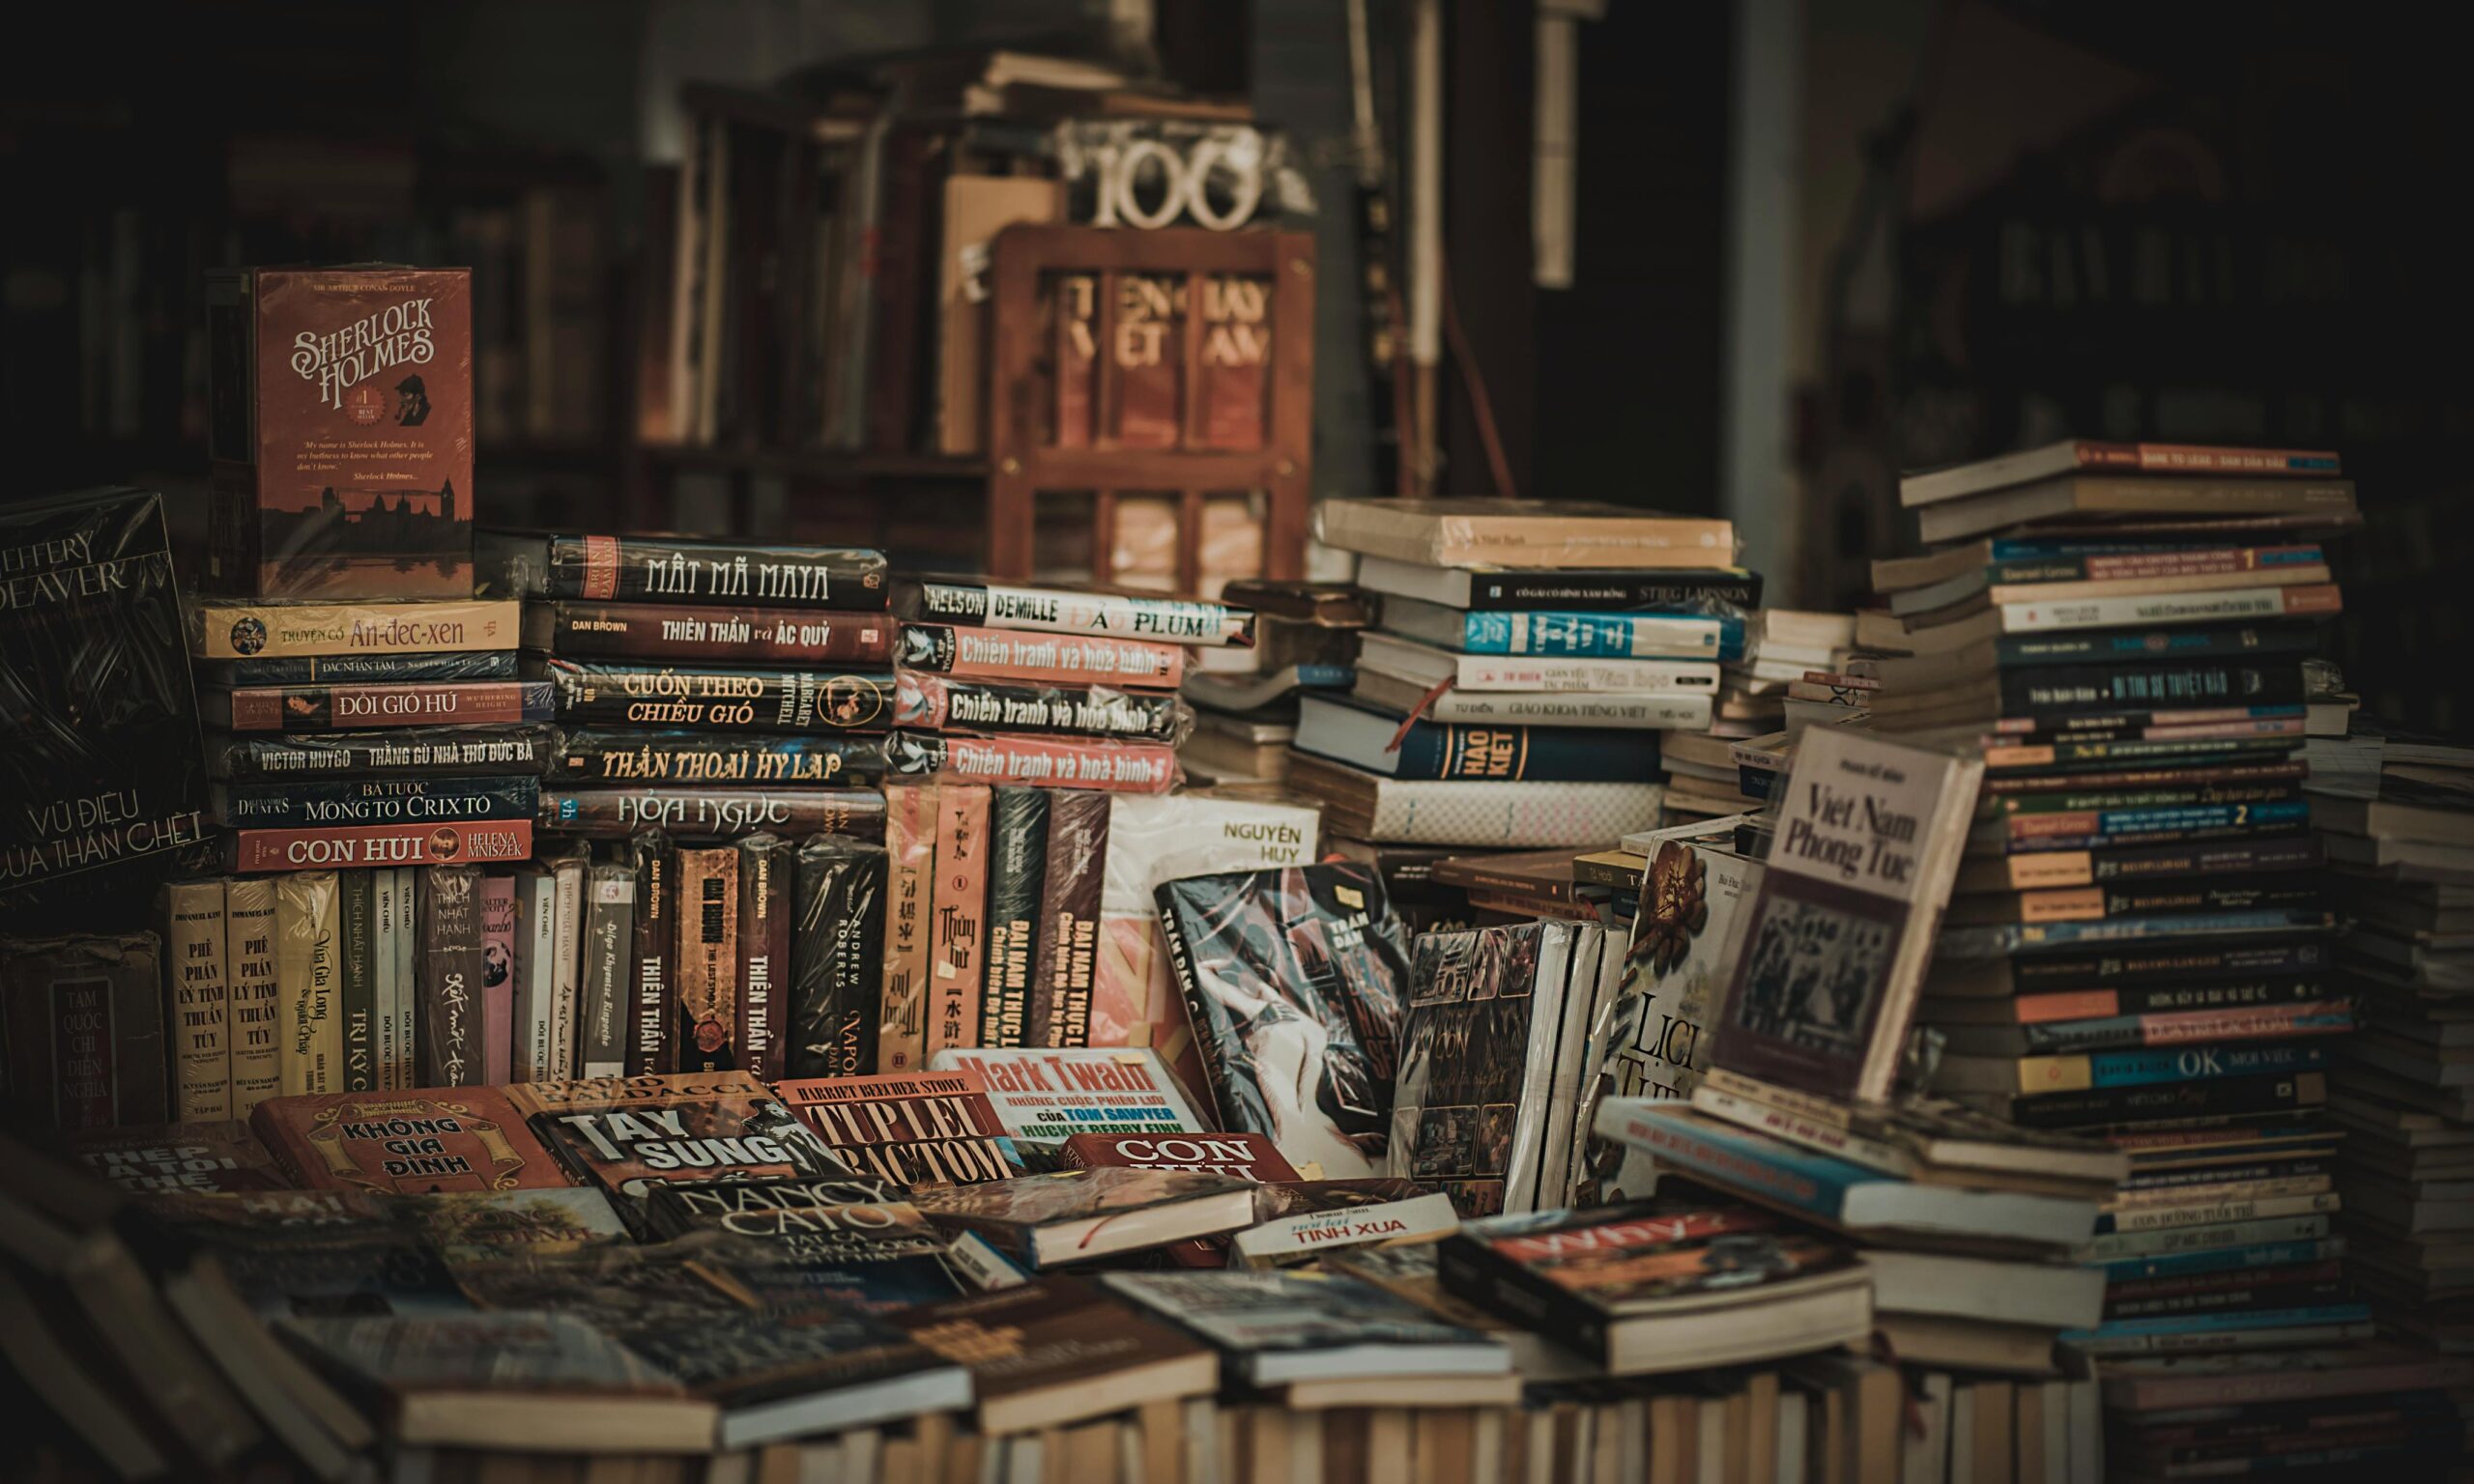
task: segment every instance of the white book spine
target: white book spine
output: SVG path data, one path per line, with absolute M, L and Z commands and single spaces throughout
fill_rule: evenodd
M 1483 691 L 1622 693 L 1703 691 L 1714 695 L 1719 679 L 1719 666 L 1710 662 L 1463 654 L 1457 657 L 1455 688 Z
M 1616 950 L 1607 931 L 1595 924 L 1575 925 L 1569 965 L 1560 995 L 1562 1001 L 1542 1156 L 1534 1209 L 1555 1209 L 1567 1203 L 1574 1129 L 1573 1117 L 1584 1069 L 1583 1061 L 1603 955 Z
M 394 869 L 397 921 L 394 1015 L 396 1022 L 396 1085 L 407 1090 L 417 1085 L 418 1021 L 417 935 L 415 914 L 417 868 L 402 867 Z
M 1630 831 L 1654 828 L 1665 790 L 1661 785 L 1622 783 L 1562 784 L 1387 781 L 1378 786 L 1370 838 L 1395 843 L 1539 848 L 1590 845 L 1593 849 Z
M 585 863 L 581 859 L 561 861 L 555 868 L 554 934 L 548 1075 L 553 1078 L 569 1078 L 577 1074 L 577 1039 L 581 978 Z
M 1494 723 L 1508 725 L 1669 729 L 1700 729 L 1708 728 L 1712 714 L 1712 696 L 1705 693 L 1646 694 L 1620 699 L 1546 693 L 1475 692 L 1453 688 L 1432 700 L 1425 713 L 1430 720 L 1446 723 Z
M 1521 1214 L 1538 1209 L 1539 1172 L 1546 1150 L 1545 1126 L 1550 1115 L 1568 971 L 1574 954 L 1579 925 L 1567 923 L 1542 924 L 1535 980 L 1532 985 L 1528 1042 L 1504 1189 L 1504 1214 Z
M 2122 625 L 2201 622 L 2275 617 L 2335 612 L 2335 605 L 2312 600 L 2322 588 L 2263 587 L 2057 601 L 2038 600 L 1999 606 L 2002 633 L 2070 630 Z

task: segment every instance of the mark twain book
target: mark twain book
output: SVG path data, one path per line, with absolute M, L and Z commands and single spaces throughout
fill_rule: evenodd
M 207 285 L 211 507 L 205 587 L 256 598 L 306 601 L 471 597 L 473 590 L 474 404 L 470 271 L 369 268 L 248 271 L 210 274 Z
M 1816 727 L 1803 735 L 1790 773 L 1762 883 L 1749 908 L 1745 939 L 1714 1028 L 1711 1064 L 1827 1098 L 1878 1100 L 1887 1098 L 1967 832 L 1982 769 L 1980 758 L 1930 751 L 1842 728 Z
M 527 1128 L 523 1113 L 498 1089 L 472 1087 L 279 1098 L 259 1105 L 249 1126 L 295 1184 L 302 1188 L 413 1193 L 561 1187 L 576 1184 Z
M 167 1122 L 170 1112 L 158 945 L 153 933 L 0 941 L 0 1025 L 5 1025 L 8 1103 L 36 1125 L 69 1131 Z
M 941 1050 L 931 1061 L 932 1071 L 968 1070 L 978 1075 L 993 1107 L 1017 1140 L 1053 1146 L 1079 1133 L 1127 1134 L 1201 1133 L 1211 1127 L 1197 1115 L 1158 1051 L 1146 1047 L 990 1048 Z
M 915 1188 L 1007 1179 L 1023 1172 L 1012 1139 L 973 1072 L 959 1070 L 779 1081 L 774 1090 L 852 1166 Z

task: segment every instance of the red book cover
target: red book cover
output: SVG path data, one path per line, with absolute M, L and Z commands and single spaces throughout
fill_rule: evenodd
M 1187 324 L 1180 311 L 1184 283 L 1164 275 L 1125 274 L 1116 279 L 1118 290 L 1109 354 L 1117 389 L 1113 442 L 1120 447 L 1162 448 L 1177 446 L 1181 442 Z
M 231 870 L 245 872 L 525 861 L 532 855 L 533 826 L 529 820 L 398 824 L 231 832 L 226 857 Z
M 1010 1135 L 975 1072 L 959 1070 L 783 1081 L 775 1085 L 778 1094 L 853 1167 L 919 1189 L 1010 1179 L 1023 1172 Z
M 1113 1166 L 1175 1170 L 1197 1170 L 1263 1184 L 1304 1180 L 1266 1136 L 1250 1133 L 1184 1134 L 1166 1132 L 1136 1134 L 1077 1133 L 1065 1141 L 1060 1156 L 1061 1165 L 1074 1168 Z M 1216 1269 L 1228 1267 L 1227 1238 L 1182 1241 L 1165 1249 L 1171 1261 L 1182 1267 Z
M 1264 445 L 1269 416 L 1266 389 L 1273 330 L 1268 318 L 1269 285 L 1256 277 L 1220 276 L 1192 280 L 1203 290 L 1197 393 L 1201 417 L 1200 442 L 1209 448 L 1251 449 Z
M 478 1086 L 389 1092 L 314 1095 L 271 1099 L 256 1107 L 249 1126 L 295 1184 L 304 1189 L 354 1189 L 406 1194 L 563 1187 L 575 1183 L 528 1128 L 523 1115 L 500 1089 Z
M 930 1007 L 926 1028 L 926 1054 L 977 1044 L 986 963 L 987 853 L 992 789 L 981 785 L 946 785 L 936 791 L 936 834 L 933 862 L 935 873 L 930 950 Z
M 897 632 L 897 664 L 909 669 L 968 677 L 1006 678 L 1080 685 L 1101 684 L 1142 689 L 1174 689 L 1181 683 L 1189 654 L 1185 645 L 1096 635 L 1069 635 L 935 624 L 903 623 Z
M 244 687 L 223 694 L 209 689 L 200 699 L 205 721 L 238 731 L 358 730 L 380 728 L 474 726 L 549 721 L 554 711 L 554 689 L 548 681 L 505 680 L 498 681 L 417 681 Z

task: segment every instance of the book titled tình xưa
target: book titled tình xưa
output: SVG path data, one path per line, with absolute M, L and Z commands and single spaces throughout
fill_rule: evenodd
M 939 1226 L 975 1234 L 1033 1270 L 1045 1270 L 1235 1230 L 1251 1223 L 1252 1183 L 1205 1172 L 1097 1167 L 1021 1176 L 1007 1181 L 916 1192 L 913 1202 Z
M 983 1048 L 941 1050 L 931 1059 L 931 1071 L 967 1070 L 977 1074 L 988 1099 L 1017 1141 L 1052 1148 L 1078 1133 L 1136 1134 L 1197 1134 L 1210 1130 L 1157 1050 L 1134 1047 Z
M 1712 1038 L 1711 1063 L 1822 1097 L 1878 1101 L 1888 1095 L 1970 824 L 1983 766 L 1980 758 L 1932 751 L 1837 728 L 1816 728 L 1804 734 L 1790 771 L 1763 877 Z
M 988 1099 L 978 1076 L 967 1070 L 779 1081 L 774 1089 L 852 1167 L 917 1189 L 1004 1180 L 1023 1172 L 1009 1131 Z
M 396 1092 L 313 1095 L 267 1099 L 252 1114 L 250 1127 L 294 1184 L 310 1189 L 353 1189 L 397 1193 L 449 1192 L 567 1186 L 578 1183 L 527 1127 L 525 1115 L 501 1090 L 483 1087 L 446 1087 Z
M 1301 1263 L 1337 1250 L 1363 1246 L 1433 1241 L 1456 1230 L 1460 1222 L 1448 1195 L 1409 1181 L 1378 1177 L 1353 1180 L 1307 1180 L 1267 1183 L 1256 1188 L 1256 1224 L 1228 1238 L 1233 1266 L 1252 1268 Z
M 898 1315 L 892 1321 L 922 1345 L 970 1368 L 979 1428 L 989 1435 L 1061 1426 L 1148 1404 L 1211 1393 L 1218 1388 L 1220 1370 L 1217 1354 L 1172 1326 L 1146 1318 L 1088 1279 L 1061 1274 L 983 1294 L 961 1297 Z

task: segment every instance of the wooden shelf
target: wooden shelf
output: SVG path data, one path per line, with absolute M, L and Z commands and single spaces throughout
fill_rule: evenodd
M 854 482 L 872 480 L 977 481 L 986 479 L 990 467 L 984 459 L 910 453 L 854 453 L 832 450 L 757 448 L 737 446 L 697 446 L 646 443 L 641 448 L 649 461 L 681 471 L 698 471 L 731 474 L 760 474 L 824 482 Z

